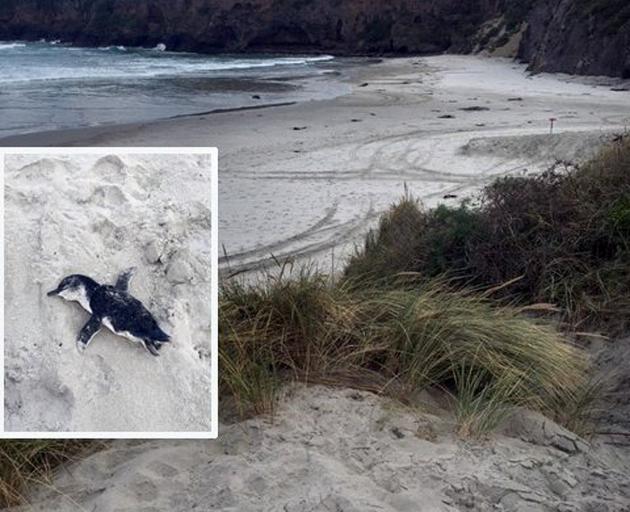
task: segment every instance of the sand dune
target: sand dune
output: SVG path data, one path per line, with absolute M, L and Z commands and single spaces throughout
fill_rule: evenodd
M 52 490 L 43 489 L 33 495 L 31 511 L 173 511 L 207 510 L 316 512 L 409 511 L 443 512 L 500 510 L 505 512 L 546 511 L 627 511 L 630 503 L 629 452 L 595 440 L 590 444 L 538 414 L 518 410 L 497 434 L 486 440 L 461 440 L 453 434 L 453 418 L 427 397 L 408 408 L 365 392 L 318 387 L 289 389 L 274 420 L 255 419 L 222 428 L 219 439 L 212 442 L 120 442 L 59 473 Z

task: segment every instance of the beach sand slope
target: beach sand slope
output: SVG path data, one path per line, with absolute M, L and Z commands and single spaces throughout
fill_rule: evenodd
M 191 510 L 320 512 L 409 511 L 443 512 L 496 510 L 514 512 L 537 511 L 627 511 L 630 503 L 629 457 L 622 458 L 614 447 L 590 444 L 538 414 L 518 409 L 500 432 L 482 440 L 458 439 L 453 433 L 453 417 L 430 402 L 414 407 L 405 407 L 367 392 L 317 387 L 289 389 L 274 420 L 255 419 L 222 428 L 219 440 L 206 442 L 120 442 L 60 472 L 53 487 L 32 495 L 32 510 L 145 512 L 163 510 L 182 512 Z

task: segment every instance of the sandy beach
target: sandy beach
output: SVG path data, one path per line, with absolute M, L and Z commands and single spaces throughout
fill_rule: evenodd
M 585 78 L 543 74 L 531 76 L 520 63 L 477 56 L 440 56 L 423 58 L 390 59 L 346 71 L 351 92 L 333 99 L 193 116 L 148 123 L 42 133 L 0 140 L 1 145 L 145 146 L 180 145 L 219 147 L 221 268 L 225 275 L 274 263 L 272 258 L 298 257 L 318 262 L 324 270 L 336 269 L 381 212 L 403 194 L 405 187 L 429 206 L 449 195 L 452 203 L 498 175 L 538 172 L 558 159 L 579 160 L 588 156 L 612 133 L 623 131 L 630 120 L 630 94 L 617 79 Z M 549 135 L 551 117 L 556 118 L 553 137 Z
M 211 428 L 211 307 L 210 221 L 211 165 L 209 155 L 70 155 L 44 154 L 5 156 L 5 428 L 9 431 L 96 432 L 208 432 Z M 103 328 L 82 353 L 75 345 L 79 331 L 91 316 L 77 304 L 46 296 L 67 274 L 85 274 L 101 284 L 114 284 L 119 274 L 130 267 L 138 269 L 129 287 L 130 293 L 145 304 L 173 340 L 160 350 L 160 357 L 151 356 L 141 345 L 127 341 Z

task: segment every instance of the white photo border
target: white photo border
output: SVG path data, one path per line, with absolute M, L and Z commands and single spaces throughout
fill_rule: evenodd
M 0 439 L 216 439 L 218 435 L 218 309 L 218 149 L 214 147 L 187 147 L 14 147 L 0 148 L 0 187 L 2 191 L 0 195 L 0 237 L 2 241 L 0 245 L 0 279 L 2 283 L 0 294 L 2 305 L 0 312 L 0 366 L 1 370 L 0 387 L 0 402 L 2 406 L 0 416 Z M 123 155 L 142 154 L 146 155 L 189 154 L 201 154 L 210 155 L 212 172 L 210 197 L 211 205 L 211 355 L 211 408 L 209 412 L 211 419 L 211 430 L 207 432 L 132 432 L 114 431 L 92 432 L 45 432 L 33 431 L 19 432 L 5 432 L 5 404 L 4 395 L 5 389 L 4 332 L 4 257 L 5 239 L 4 234 L 5 156 L 10 154 L 85 155 L 103 155 L 116 154 Z

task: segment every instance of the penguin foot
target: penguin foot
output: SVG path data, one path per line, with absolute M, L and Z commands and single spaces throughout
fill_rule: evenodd
M 83 343 L 83 342 L 79 340 L 76 342 L 76 346 L 79 353 L 82 354 L 86 351 L 87 347 L 87 344 Z
M 146 349 L 154 356 L 159 356 L 159 352 L 158 351 L 160 347 L 156 344 L 153 342 L 149 341 L 144 343 Z

